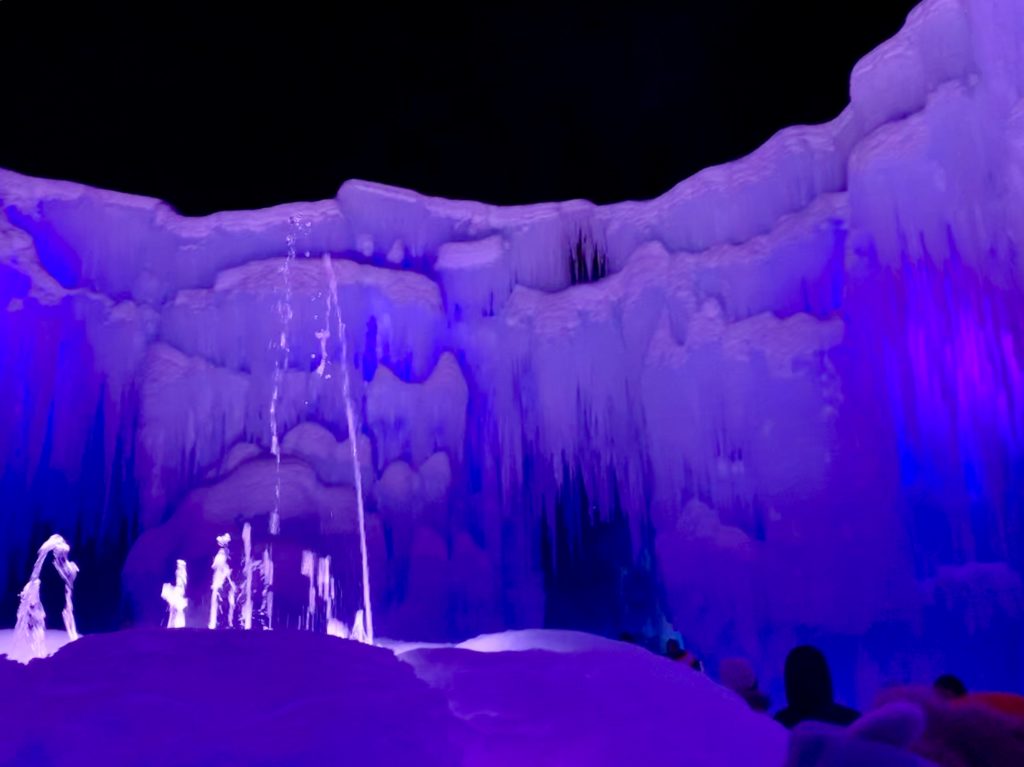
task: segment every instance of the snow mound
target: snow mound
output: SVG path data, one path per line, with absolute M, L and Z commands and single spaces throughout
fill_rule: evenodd
M 741 699 L 703 675 L 633 645 L 567 631 L 534 630 L 481 636 L 456 647 L 422 647 L 404 652 L 399 656 L 414 667 L 419 677 L 448 697 L 453 713 L 466 722 L 464 764 L 468 767 L 584 765 L 595 767 L 633 765 L 684 764 L 691 767 L 779 766 L 785 761 L 787 733 L 770 718 L 753 713 Z
M 632 652 L 632 646 L 613 640 L 587 633 L 567 630 L 527 629 L 481 635 L 465 641 L 456 646 L 461 649 L 484 653 L 507 652 L 516 652 L 532 650 L 542 650 L 550 652 L 565 653 L 598 650 L 609 651 Z
M 106 767 L 252 764 L 301 766 L 340 763 L 375 765 L 458 765 L 458 752 L 451 735 L 457 727 L 442 697 L 418 681 L 409 668 L 386 650 L 315 634 L 284 632 L 212 632 L 143 630 L 85 637 L 43 661 L 35 661 L 22 668 L 0 661 L 0 684 L 16 683 L 20 694 L 0 696 L 0 764 L 29 767 L 100 764 Z

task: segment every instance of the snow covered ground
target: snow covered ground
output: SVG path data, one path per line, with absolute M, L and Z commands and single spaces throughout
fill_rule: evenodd
M 101 764 L 105 767 L 184 765 L 431 765 L 500 766 L 685 764 L 692 767 L 778 766 L 784 763 L 787 735 L 783 729 L 704 676 L 634 646 L 571 632 L 530 631 L 488 636 L 456 646 L 384 649 L 309 633 L 187 630 L 135 630 L 85 637 L 45 659 L 23 666 L 0 658 L 0 689 L 18 691 L 0 696 L 0 764 L 30 767 Z

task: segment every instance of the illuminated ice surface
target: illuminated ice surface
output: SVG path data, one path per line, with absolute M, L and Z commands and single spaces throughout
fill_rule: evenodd
M 747 158 L 697 174 L 655 200 L 599 206 L 580 201 L 507 208 L 437 199 L 361 181 L 346 181 L 333 200 L 186 219 L 158 201 L 0 171 L 0 573 L 11 573 L 0 614 L 12 618 L 31 555 L 48 533 L 62 531 L 88 561 L 76 590 L 81 624 L 158 626 L 168 619 L 160 591 L 181 558 L 191 573 L 208 573 L 216 537 L 252 525 L 252 550 L 262 557 L 276 506 L 281 530 L 273 541 L 275 627 L 299 625 L 309 599 L 301 552 L 330 556 L 337 585 L 337 619 L 351 625 L 364 603 L 356 475 L 365 493 L 365 546 L 375 629 L 384 636 L 435 642 L 536 625 L 663 637 L 672 625 L 711 668 L 724 656 L 749 656 L 775 691 L 785 651 L 802 639 L 820 643 L 836 665 L 838 691 L 844 699 L 866 701 L 881 682 L 957 671 L 973 687 L 1024 688 L 1024 330 L 1020 264 L 1024 229 L 1024 0 L 925 0 L 898 35 L 862 60 L 851 75 L 851 106 L 829 124 L 784 130 Z M 210 612 L 210 582 L 197 576 L 188 583 L 186 624 L 203 625 Z M 282 368 L 280 302 L 288 263 L 288 369 Z M 326 312 L 329 294 L 346 332 L 344 346 Z M 347 369 L 354 414 L 347 418 L 341 366 Z M 272 452 L 271 402 L 280 450 Z

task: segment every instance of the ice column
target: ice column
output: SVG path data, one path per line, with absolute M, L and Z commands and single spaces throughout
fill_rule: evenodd
M 252 600 L 253 570 L 251 539 L 251 526 L 247 521 L 243 527 L 242 533 L 243 543 L 243 569 L 244 579 L 242 613 L 241 620 L 243 630 L 250 630 L 252 626 L 252 617 L 253 613 Z

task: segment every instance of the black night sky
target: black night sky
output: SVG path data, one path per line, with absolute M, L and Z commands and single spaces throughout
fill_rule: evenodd
M 36 0 L 1 0 L 0 5 L 0 68 L 4 77 L 0 124 L 0 167 L 166 199 L 188 215 L 331 197 L 345 178 L 365 178 L 450 197 L 509 204 L 581 197 L 600 202 L 653 197 L 700 168 L 747 154 L 783 126 L 831 119 L 848 101 L 848 74 L 858 58 L 897 31 L 914 2 L 903 0 L 874 4 L 856 0 L 682 0 L 665 9 L 595 3 L 572 11 L 549 6 L 501 10 L 488 3 L 442 12 L 434 3 L 206 3 L 60 4 Z

